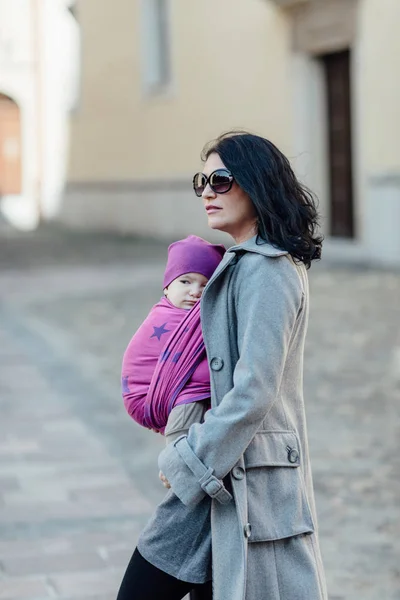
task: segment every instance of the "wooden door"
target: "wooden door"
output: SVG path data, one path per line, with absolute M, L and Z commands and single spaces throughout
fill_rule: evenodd
M 21 133 L 20 112 L 16 103 L 8 97 L 0 94 L 0 195 L 21 194 Z
M 353 177 L 352 164 L 352 138 L 351 102 L 350 53 L 349 50 L 326 55 L 322 57 L 325 73 L 327 96 L 327 112 L 328 116 L 330 199 L 330 232 L 332 236 L 345 237 L 349 238 L 354 237 Z

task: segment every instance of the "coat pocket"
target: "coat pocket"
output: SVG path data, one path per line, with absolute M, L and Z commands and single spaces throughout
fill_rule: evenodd
M 248 542 L 259 542 L 276 540 L 314 531 L 314 524 L 308 500 L 302 472 L 302 460 L 298 438 L 294 432 L 284 431 L 263 431 L 257 433 L 254 439 L 246 451 L 244 457 L 246 472 L 248 503 L 248 520 L 251 526 L 251 535 Z

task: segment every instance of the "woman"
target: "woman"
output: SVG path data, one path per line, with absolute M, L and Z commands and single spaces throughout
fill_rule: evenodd
M 197 545 L 196 516 L 199 510 L 201 528 L 210 527 L 212 548 L 212 583 L 214 600 L 325 600 L 327 596 L 316 531 L 316 520 L 303 401 L 303 353 L 308 317 L 308 287 L 306 270 L 314 259 L 320 258 L 322 239 L 316 233 L 317 213 L 311 194 L 298 183 L 287 159 L 270 141 L 254 135 L 234 132 L 222 136 L 205 149 L 203 172 L 195 175 L 193 182 L 196 195 L 202 197 L 210 228 L 230 233 L 235 241 L 207 285 L 201 301 L 203 335 L 211 372 L 211 406 L 203 423 L 192 424 L 187 434 L 179 437 L 162 451 L 159 458 L 160 478 L 187 510 L 191 549 Z M 136 550 L 122 584 L 119 600 L 180 599 L 189 589 L 182 580 L 157 567 Z M 174 560 L 173 530 L 168 525 L 156 534 L 159 542 L 169 544 L 172 564 Z M 209 557 L 204 555 L 204 543 L 199 544 L 199 562 L 193 566 L 200 569 Z M 202 583 L 196 589 L 209 594 L 210 583 Z M 210 521 L 204 520 L 204 506 L 210 506 Z

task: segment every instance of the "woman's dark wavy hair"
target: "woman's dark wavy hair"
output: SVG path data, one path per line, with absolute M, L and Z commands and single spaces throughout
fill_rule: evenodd
M 258 219 L 258 237 L 276 247 L 288 251 L 295 261 L 303 262 L 308 269 L 312 261 L 321 257 L 323 236 L 317 233 L 319 218 L 313 194 L 297 180 L 288 160 L 269 140 L 247 132 L 233 131 L 223 134 L 215 140 L 206 145 L 202 152 L 202 160 L 206 161 L 212 153 L 217 153 L 225 165 L 232 173 L 237 183 L 249 196 L 255 208 Z

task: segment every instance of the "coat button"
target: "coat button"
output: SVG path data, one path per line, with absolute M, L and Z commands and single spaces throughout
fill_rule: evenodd
M 238 466 L 232 469 L 232 474 L 234 478 L 238 480 L 242 480 L 244 477 L 244 469 Z
M 289 462 L 294 463 L 296 463 L 297 462 L 299 458 L 299 454 L 297 450 L 295 449 L 289 449 L 288 454 L 288 458 Z
M 247 523 L 244 527 L 244 534 L 247 539 L 249 539 L 251 535 L 251 527 L 250 523 Z
M 213 357 L 210 363 L 210 365 L 211 369 L 215 371 L 219 371 L 223 368 L 224 362 L 222 358 L 218 357 Z
M 229 266 L 235 266 L 238 262 L 239 258 L 238 260 L 238 256 L 236 253 L 233 259 L 231 259 Z

